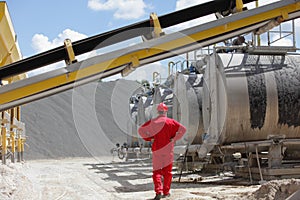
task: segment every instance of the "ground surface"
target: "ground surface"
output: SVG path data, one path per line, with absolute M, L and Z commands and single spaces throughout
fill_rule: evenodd
M 103 158 L 99 159 L 93 158 L 70 158 L 72 159 L 50 160 L 40 160 L 28 161 L 22 164 L 10 164 L 7 166 L 2 165 L 0 169 L 2 182 L 0 190 L 0 199 L 38 199 L 45 200 L 49 199 L 54 200 L 85 200 L 100 200 L 128 199 L 143 200 L 152 199 L 154 196 L 151 174 L 151 163 L 143 160 L 139 160 L 126 162 L 120 162 L 116 158 L 115 162 L 111 162 L 113 158 Z M 205 183 L 208 179 L 202 176 L 202 180 L 198 180 L 194 183 L 173 183 L 171 191 L 172 195 L 169 199 L 195 200 L 224 199 L 284 199 L 299 188 L 299 180 L 296 179 L 271 182 L 261 185 L 244 186 L 240 185 L 211 184 Z M 181 180 L 185 180 L 200 177 L 194 175 L 189 177 L 185 175 Z M 214 176 L 220 180 L 227 178 L 226 176 Z
M 152 199 L 154 196 L 152 180 L 151 163 L 140 160 L 125 162 L 116 159 L 112 163 L 112 157 L 101 157 L 110 155 L 110 150 L 118 143 L 123 144 L 128 138 L 127 133 L 133 133 L 133 126 L 128 126 L 131 122 L 128 106 L 128 100 L 138 86 L 137 82 L 120 81 L 116 82 L 102 83 L 97 82 L 93 83 L 25 105 L 22 110 L 22 119 L 26 124 L 26 134 L 25 158 L 26 162 L 6 165 L 0 165 L 0 200 L 96 200 L 113 200 L 118 199 L 143 200 Z M 254 200 L 284 200 L 300 188 L 300 179 L 279 180 L 268 182 L 263 185 L 235 184 L 229 185 L 222 182 L 227 179 L 229 175 L 220 173 L 211 177 L 201 175 L 186 175 L 181 179 L 190 183 L 177 183 L 178 177 L 176 173 L 171 192 L 172 196 L 167 200 L 201 200 L 220 199 L 237 200 L 241 199 Z M 218 183 L 210 183 L 218 179 Z M 76 158 L 78 157 L 91 157 L 89 158 Z M 99 155 L 102 159 L 96 159 Z M 68 159 L 65 157 L 73 157 Z

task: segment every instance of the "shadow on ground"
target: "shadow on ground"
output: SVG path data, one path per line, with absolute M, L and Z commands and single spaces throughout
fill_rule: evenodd
M 150 159 L 146 160 L 137 160 L 125 162 L 116 162 L 106 163 L 92 164 L 88 163 L 83 166 L 87 166 L 89 170 L 91 170 L 98 174 L 102 174 L 106 176 L 102 180 L 109 181 L 113 181 L 117 182 L 116 185 L 120 185 L 114 187 L 117 192 L 137 192 L 153 190 L 152 177 L 152 164 Z
M 116 191 L 118 193 L 128 193 L 153 191 L 152 172 L 152 164 L 151 159 L 137 159 L 124 162 L 94 163 L 87 163 L 83 165 L 96 174 L 101 174 L 102 179 L 112 186 Z M 180 184 L 178 181 L 179 173 L 174 167 L 173 172 L 173 182 L 171 187 L 174 191 L 177 190 L 181 191 L 183 189 L 188 194 L 193 194 L 198 196 L 202 195 L 195 193 L 195 189 L 200 188 L 211 188 L 218 187 L 221 185 L 232 185 L 232 187 L 239 187 L 243 184 L 233 184 L 234 177 L 230 176 L 221 176 L 214 174 L 206 175 L 199 173 L 183 173 L 182 178 Z M 193 192 L 188 190 L 189 188 L 193 189 Z

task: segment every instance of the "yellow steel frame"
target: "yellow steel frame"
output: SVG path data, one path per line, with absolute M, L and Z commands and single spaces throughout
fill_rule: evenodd
M 21 134 L 18 134 L 17 145 L 17 151 L 19 155 L 20 155 L 20 154 L 22 151 L 22 141 Z
M 2 151 L 2 156 L 5 155 L 6 155 L 7 151 L 7 139 L 6 134 L 7 132 L 6 127 L 3 126 L 2 129 L 1 133 L 2 141 L 2 149 L 1 153 Z
M 9 14 L 7 6 L 5 2 L 0 2 L 0 67 L 17 61 L 21 59 L 21 55 L 19 47 L 16 41 L 16 34 L 13 28 L 12 22 Z M 20 107 L 17 107 L 4 112 L 10 115 L 10 120 L 5 118 L 4 113 L 0 113 L 2 117 L 1 124 L 2 125 L 0 137 L 1 141 L 1 146 L 2 162 L 5 163 L 6 157 L 5 157 L 9 148 L 14 156 L 16 148 L 16 135 L 15 131 L 17 127 L 16 122 L 14 118 L 20 121 Z M 10 83 L 26 78 L 26 74 L 22 74 L 5 79 L 4 82 Z M 14 161 L 14 157 L 13 157 L 12 161 Z
M 68 55 L 68 59 L 65 60 L 66 64 L 69 65 L 75 62 L 76 62 L 75 54 L 73 50 L 72 43 L 70 39 L 66 39 L 64 42 L 64 44 L 66 51 Z
M 16 34 L 14 31 L 11 19 L 9 15 L 8 9 L 6 3 L 4 2 L 0 2 L 0 54 L 0 67 L 11 63 L 20 60 L 22 56 L 21 55 L 19 47 L 17 43 L 16 42 Z M 25 74 L 20 74 L 22 75 L 15 76 L 8 79 L 8 82 L 12 82 L 18 80 L 20 80 L 27 77 L 26 76 Z
M 143 49 L 135 52 L 126 54 L 115 59 L 108 60 L 100 63 L 94 64 L 82 69 L 79 69 L 66 75 L 61 75 L 29 85 L 28 85 L 0 94 L 0 104 L 3 104 L 26 97 L 32 95 L 66 84 L 71 83 L 84 78 L 124 65 L 133 61 L 133 58 L 144 59 L 174 49 L 208 38 L 220 35 L 220 34 L 235 30 L 258 23 L 273 19 L 279 16 L 286 16 L 287 13 L 295 12 L 300 10 L 300 3 L 294 3 L 289 5 L 278 8 L 267 12 L 259 13 L 255 15 L 246 17 L 242 19 L 227 23 L 227 24 L 211 28 L 204 31 L 189 35 L 183 36 L 181 38 L 166 42 L 152 47 L 147 49 Z
M 0 31 L 1 29 L 0 38 L 0 46 L 2 47 L 0 50 L 0 66 L 11 63 L 20 59 L 21 57 L 20 52 L 15 42 L 15 33 L 13 29 L 12 28 L 12 23 L 8 13 L 8 9 L 5 2 L 0 2 Z
M 241 12 L 243 9 L 243 5 L 244 7 L 243 2 L 242 0 L 236 0 L 236 6 L 237 12 Z
M 153 23 L 154 29 L 153 34 L 154 38 L 161 37 L 159 36 L 163 35 L 163 33 L 158 17 L 155 13 L 151 13 L 150 16 L 151 19 Z

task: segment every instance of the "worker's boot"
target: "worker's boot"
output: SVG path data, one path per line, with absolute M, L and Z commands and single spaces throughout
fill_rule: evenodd
M 155 198 L 152 200 L 159 200 L 164 197 L 163 196 L 162 194 L 156 194 Z

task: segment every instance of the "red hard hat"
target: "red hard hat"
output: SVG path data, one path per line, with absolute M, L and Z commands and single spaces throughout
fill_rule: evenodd
M 160 111 L 168 111 L 168 109 L 167 105 L 163 104 L 165 103 L 161 103 L 157 106 L 157 110 Z

